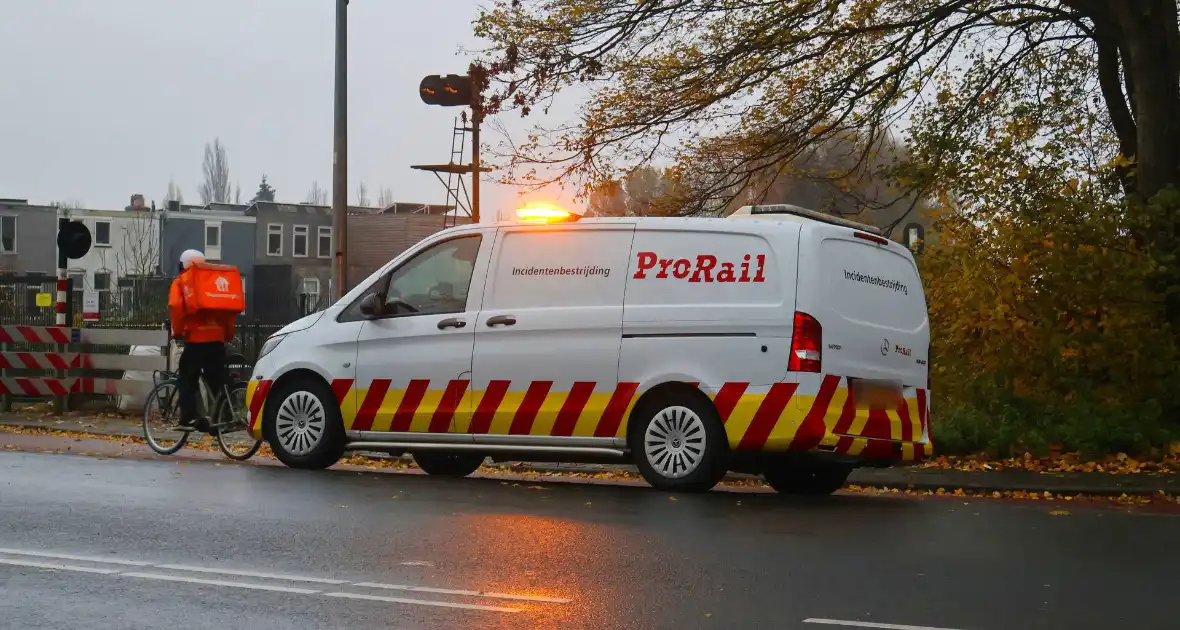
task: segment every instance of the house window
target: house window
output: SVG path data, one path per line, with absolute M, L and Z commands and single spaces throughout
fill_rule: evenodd
M 319 307 L 320 285 L 319 278 L 304 278 L 303 283 L 301 299 L 301 311 L 304 315 L 313 313 L 317 311 Z
M 0 218 L 0 253 L 16 253 L 16 240 L 17 216 L 4 216 Z
M 110 247 L 111 243 L 111 221 L 95 221 L 94 241 L 94 245 L 98 247 Z
M 317 229 L 317 256 L 320 258 L 332 258 L 332 235 L 330 226 L 319 226 Z
M 268 224 L 267 229 L 267 247 L 266 251 L 268 256 L 282 256 L 283 250 L 283 224 Z
M 295 225 L 293 228 L 293 256 L 298 257 L 308 257 L 308 252 L 309 227 L 306 225 Z
M 99 302 L 99 311 L 108 311 L 110 308 L 111 292 L 111 273 L 105 270 L 103 271 L 94 271 L 93 282 L 94 289 L 98 292 Z
M 75 268 L 67 271 L 67 277 L 70 281 L 70 285 L 72 290 L 72 297 L 75 310 L 80 311 L 82 307 L 85 294 L 85 288 L 86 271 Z
M 94 274 L 94 287 L 96 291 L 109 291 L 111 287 L 111 273 L 108 271 L 96 271 Z
M 217 221 L 205 221 L 205 257 L 209 260 L 218 260 L 221 258 L 222 234 L 222 229 L 221 222 Z

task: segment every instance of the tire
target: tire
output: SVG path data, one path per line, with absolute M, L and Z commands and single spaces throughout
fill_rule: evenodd
M 465 477 L 475 472 L 484 462 L 485 456 L 481 454 L 465 453 L 450 453 L 438 451 L 413 452 L 414 459 L 419 468 L 431 476 Z
M 181 449 L 185 444 L 190 434 L 186 432 L 172 430 L 179 420 L 179 399 L 176 380 L 167 380 L 159 383 L 149 394 L 145 403 L 142 420 L 145 441 L 154 452 L 163 455 L 170 455 Z
M 762 472 L 765 479 L 771 487 L 781 494 L 804 495 L 826 495 L 831 494 L 842 488 L 854 467 L 850 465 L 818 461 L 806 461 L 783 459 L 764 463 Z
M 685 392 L 662 396 L 645 403 L 632 415 L 629 433 L 629 445 L 639 471 L 652 487 L 662 490 L 686 492 L 706 492 L 715 486 L 725 475 L 728 455 L 728 441 L 720 418 L 711 402 L 701 396 Z
M 323 382 L 309 378 L 296 378 L 284 383 L 269 395 L 264 406 L 263 434 L 278 459 L 289 468 L 322 470 L 333 465 L 343 456 L 346 442 L 340 410 L 330 389 Z
M 221 400 L 217 413 L 214 417 L 216 422 L 216 437 L 219 448 L 227 457 L 236 461 L 245 461 L 251 458 L 260 448 L 262 441 L 253 439 L 249 436 L 249 412 L 245 402 L 246 386 L 240 385 L 229 390 L 230 398 Z

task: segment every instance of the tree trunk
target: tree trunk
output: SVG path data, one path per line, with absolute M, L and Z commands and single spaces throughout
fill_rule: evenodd
M 1180 31 L 1175 0 L 1114 0 L 1110 5 L 1124 42 L 1126 54 L 1123 63 L 1132 91 L 1130 95 L 1137 129 L 1137 191 L 1145 199 L 1149 199 L 1169 185 L 1180 187 Z

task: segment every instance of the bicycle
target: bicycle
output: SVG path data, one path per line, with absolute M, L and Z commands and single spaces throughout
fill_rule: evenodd
M 246 385 L 231 374 L 230 383 L 223 386 L 209 405 L 209 388 L 203 376 L 200 380 L 200 389 L 198 399 L 198 415 L 209 417 L 211 424 L 205 431 L 214 436 L 222 453 L 234 461 L 247 461 L 261 448 L 262 440 L 254 440 L 248 433 L 249 413 L 245 403 Z M 151 449 L 160 455 L 171 455 L 180 450 L 187 442 L 193 430 L 179 428 L 179 409 L 178 376 L 175 372 L 156 370 L 153 374 L 153 388 L 145 403 L 143 418 L 144 437 Z M 212 415 L 203 414 L 204 410 L 213 408 L 217 412 Z M 242 445 L 247 447 L 243 450 L 235 450 Z

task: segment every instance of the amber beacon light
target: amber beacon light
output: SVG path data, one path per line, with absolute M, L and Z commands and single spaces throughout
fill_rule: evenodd
M 579 215 L 557 207 L 549 205 L 537 205 L 518 208 L 516 212 L 518 219 L 522 221 L 541 222 L 549 223 L 552 222 L 565 222 L 576 221 L 579 217 Z

